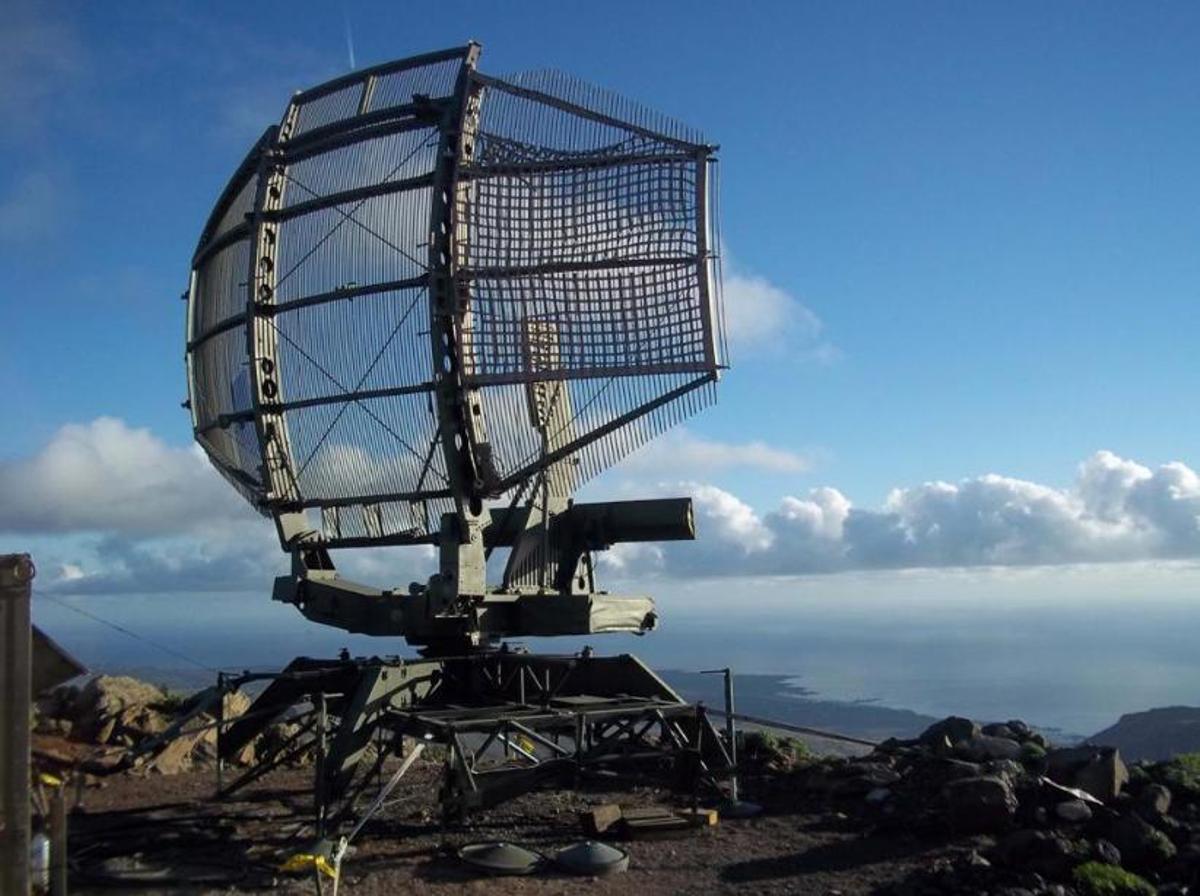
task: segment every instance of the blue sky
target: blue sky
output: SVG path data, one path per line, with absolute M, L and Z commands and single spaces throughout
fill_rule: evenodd
M 9 424 L 0 433 L 0 480 L 26 489 L 12 508 L 89 501 L 98 509 L 48 514 L 39 524 L 0 519 L 2 547 L 37 546 L 58 565 L 102 564 L 101 538 L 168 557 L 217 547 L 177 509 L 108 525 L 113 496 L 96 485 L 149 463 L 174 482 L 192 476 L 182 362 L 183 291 L 192 249 L 209 208 L 249 144 L 282 110 L 289 93 L 348 70 L 347 21 L 359 66 L 478 38 L 487 72 L 558 67 L 697 124 L 721 147 L 723 223 L 730 309 L 742 330 L 718 405 L 674 437 L 684 469 L 671 469 L 652 453 L 598 484 L 609 491 L 696 488 L 712 543 L 728 544 L 733 573 L 776 575 L 855 568 L 1156 560 L 1191 563 L 1200 551 L 1195 355 L 1200 157 L 1199 8 L 1192 4 L 1018 3 L 346 3 L 9 4 L 0 34 L 0 374 Z M 113 440 L 117 461 L 98 449 L 75 481 L 52 463 L 66 425 L 77 445 Z M 686 575 L 715 571 L 692 560 L 627 556 L 616 566 Z M 895 519 L 920 530 L 915 547 L 894 544 Z M 224 487 L 215 476 L 179 493 L 181 502 Z M 869 510 L 850 533 L 841 500 Z M 236 512 L 213 496 L 213 529 Z M 1090 458 L 1092 477 L 1079 486 L 1078 467 Z M 1004 516 L 999 536 L 982 516 Z M 923 483 L 954 483 L 952 497 Z M 800 567 L 775 557 L 787 545 Z M 944 534 L 960 525 L 964 544 Z M 892 489 L 910 490 L 882 507 Z

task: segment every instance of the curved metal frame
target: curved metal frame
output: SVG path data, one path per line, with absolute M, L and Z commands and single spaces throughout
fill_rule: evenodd
M 713 383 L 722 364 L 716 340 L 715 255 L 708 172 L 714 149 L 645 123 L 618 118 L 567 97 L 486 76 L 476 70 L 480 47 L 474 44 L 392 62 L 343 76 L 294 95 L 279 126 L 269 128 L 231 178 L 208 220 L 193 259 L 187 328 L 188 386 L 194 432 L 219 470 L 264 513 L 274 517 L 283 548 L 433 543 L 482 546 L 482 532 L 490 519 L 483 502 L 520 486 L 635 421 L 675 402 L 700 406 L 688 395 Z M 641 364 L 620 370 L 601 365 L 555 370 L 546 382 L 646 376 L 677 376 L 660 394 L 628 409 L 620 408 L 580 435 L 570 432 L 543 446 L 540 455 L 498 470 L 489 441 L 482 389 L 528 385 L 543 378 L 531 372 L 500 367 L 477 369 L 472 349 L 474 289 L 479 280 L 587 273 L 614 277 L 651 266 L 659 270 L 695 268 L 700 295 L 701 327 L 709 336 L 702 359 Z M 492 267 L 471 263 L 464 212 L 487 179 L 604 170 L 626 166 L 695 165 L 696 253 L 628 257 Z M 348 383 L 328 394 L 284 396 L 280 373 L 278 316 L 301 308 L 419 288 L 428 289 L 431 372 L 428 381 L 368 388 Z M 287 414 L 302 409 L 372 400 L 428 392 L 436 405 L 436 436 L 413 452 L 428 471 L 436 451 L 444 458 L 446 482 L 428 482 L 424 471 L 414 489 L 382 494 L 314 496 L 300 486 L 306 464 L 293 456 Z M 427 188 L 432 192 L 427 262 L 419 276 L 362 285 L 352 283 L 278 302 L 276 261 L 284 221 L 329 208 L 346 217 L 340 206 L 391 193 Z M 634 135 L 660 148 L 573 157 L 568 153 L 507 163 L 477 159 L 483 94 L 489 89 Z M 439 148 L 432 173 L 362 185 L 286 204 L 290 167 L 320 154 L 416 128 L 436 130 Z M 245 326 L 250 406 L 200 417 L 201 400 L 210 409 L 214 398 L 198 395 L 194 355 L 210 342 Z M 249 248 L 245 308 L 199 325 L 197 281 L 205 266 L 223 251 L 244 243 Z M 433 99 L 414 94 L 412 101 L 371 109 L 379 79 L 424 65 L 458 62 L 454 89 Z M 336 522 L 342 509 L 356 506 L 379 521 L 381 506 L 405 502 L 424 506 L 424 530 L 370 532 L 343 535 Z M 258 470 L 250 469 L 231 435 L 237 464 L 222 456 L 210 439 L 216 430 L 252 424 L 259 447 Z M 337 101 L 355 87 L 359 90 L 357 107 L 303 128 L 310 103 Z M 442 569 L 459 594 L 485 591 L 481 567 Z M 255 198 L 244 222 L 227 221 L 230 211 L 253 183 Z M 453 501 L 455 523 L 430 521 L 429 502 Z M 333 537 L 310 523 L 306 511 L 316 507 L 336 524 Z M 228 373 L 217 382 L 232 387 Z

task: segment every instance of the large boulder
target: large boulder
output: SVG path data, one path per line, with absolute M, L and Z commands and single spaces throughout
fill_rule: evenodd
M 1018 802 L 1010 782 L 999 776 L 980 776 L 950 781 L 943 790 L 949 823 L 956 831 L 988 833 L 1003 831 L 1009 827 L 1017 811 Z
M 70 721 L 72 734 L 75 739 L 99 743 L 108 743 L 117 732 L 121 720 L 128 711 L 135 715 L 163 701 L 165 694 L 161 689 L 132 677 L 100 675 L 91 679 L 81 688 L 70 687 L 59 689 L 52 693 L 44 705 L 47 713 Z
M 1046 776 L 1062 785 L 1080 788 L 1100 800 L 1110 802 L 1118 796 L 1129 779 L 1129 772 L 1118 751 L 1114 748 L 1085 745 L 1078 747 L 1057 749 L 1046 754 Z

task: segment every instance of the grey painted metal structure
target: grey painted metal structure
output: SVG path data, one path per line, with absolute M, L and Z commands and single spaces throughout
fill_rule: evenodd
M 712 194 L 716 150 L 690 127 L 556 72 L 495 78 L 478 71 L 479 45 L 471 44 L 358 71 L 293 95 L 279 124 L 269 127 L 233 175 L 205 226 L 193 259 L 187 314 L 188 403 L 196 437 L 216 467 L 258 509 L 275 520 L 281 544 L 293 556 L 293 572 L 276 583 L 275 598 L 294 603 L 310 618 L 354 631 L 401 636 L 439 655 L 492 646 L 503 636 L 648 630 L 656 619 L 649 597 L 608 595 L 596 587 L 591 554 L 625 540 L 692 538 L 691 507 L 686 500 L 579 505 L 571 497 L 583 482 L 711 401 L 724 358 Z M 421 544 L 438 546 L 439 570 L 427 583 L 398 591 L 349 583 L 336 574 L 330 549 Z M 497 547 L 511 552 L 500 584 L 486 582 L 486 559 Z
M 0 893 L 24 894 L 30 891 L 30 758 L 31 646 L 30 604 L 32 583 L 36 571 L 28 554 L 0 555 L 0 802 Z
M 220 796 L 234 793 L 305 751 L 316 750 L 318 758 L 313 795 L 319 835 L 351 826 L 384 761 L 408 738 L 410 743 L 432 741 L 447 747 L 440 801 L 447 819 L 457 819 L 540 786 L 568 785 L 599 770 L 661 774 L 665 767 L 683 789 L 714 788 L 733 768 L 728 752 L 702 706 L 688 704 L 641 662 L 629 655 L 602 657 L 589 654 L 552 656 L 501 651 L 431 659 L 297 659 L 279 674 L 250 674 L 221 681 L 220 692 L 258 679 L 271 681 L 243 716 L 218 726 L 218 756 L 229 760 L 280 717 L 293 720 L 293 735 L 234 781 L 217 783 Z M 380 746 L 371 762 L 364 761 L 372 745 Z

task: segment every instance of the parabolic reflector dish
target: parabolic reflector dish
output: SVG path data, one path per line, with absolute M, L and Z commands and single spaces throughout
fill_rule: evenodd
M 724 354 L 711 208 L 715 154 L 698 133 L 656 113 L 555 72 L 496 79 L 477 71 L 478 46 L 470 45 L 362 70 L 292 96 L 280 123 L 268 129 L 237 170 L 208 219 L 194 256 L 189 294 L 187 357 L 189 397 L 195 435 L 212 461 L 256 508 L 278 519 L 285 548 L 299 536 L 319 538 L 327 547 L 434 542 L 444 514 L 522 491 L 539 476 L 564 494 L 710 401 Z

